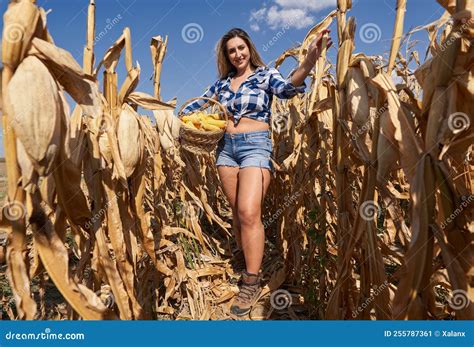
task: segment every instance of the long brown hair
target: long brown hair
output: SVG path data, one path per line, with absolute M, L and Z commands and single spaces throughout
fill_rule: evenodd
M 219 78 L 224 78 L 228 76 L 232 72 L 236 72 L 235 68 L 230 61 L 228 57 L 226 46 L 227 42 L 231 39 L 237 37 L 241 38 L 247 45 L 249 49 L 250 55 L 250 62 L 254 68 L 261 66 L 266 66 L 263 62 L 252 41 L 247 33 L 243 30 L 239 28 L 233 28 L 226 33 L 219 41 L 216 47 L 217 63 Z

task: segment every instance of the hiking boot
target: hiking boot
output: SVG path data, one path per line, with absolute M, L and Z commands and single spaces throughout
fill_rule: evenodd
M 239 288 L 239 292 L 235 298 L 230 310 L 231 313 L 237 316 L 243 316 L 249 313 L 252 307 L 257 301 L 261 291 L 260 280 L 260 276 L 257 274 L 251 274 L 244 270 L 242 273 L 242 279 Z

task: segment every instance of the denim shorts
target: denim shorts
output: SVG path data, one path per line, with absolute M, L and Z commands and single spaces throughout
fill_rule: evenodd
M 270 159 L 272 154 L 272 143 L 270 130 L 263 131 L 258 131 L 242 133 L 225 133 L 222 139 L 219 141 L 216 153 L 216 166 L 228 166 L 244 168 L 247 167 L 255 167 L 266 168 L 273 172 L 274 168 Z

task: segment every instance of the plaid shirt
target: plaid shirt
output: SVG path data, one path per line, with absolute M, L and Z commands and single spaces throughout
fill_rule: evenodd
M 271 106 L 273 95 L 283 99 L 291 98 L 298 93 L 304 93 L 306 86 L 304 83 L 300 86 L 296 87 L 291 83 L 289 78 L 285 80 L 277 69 L 264 67 L 257 67 L 255 71 L 242 83 L 237 92 L 233 92 L 230 87 L 232 73 L 226 78 L 218 80 L 211 86 L 207 90 L 202 96 L 209 98 L 214 98 L 222 104 L 234 118 L 234 123 L 237 125 L 242 116 L 269 123 L 271 116 Z M 207 101 L 200 99 L 188 105 L 182 112 L 184 114 L 191 112 L 203 106 Z

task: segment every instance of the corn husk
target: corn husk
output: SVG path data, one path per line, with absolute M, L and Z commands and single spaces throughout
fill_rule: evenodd
M 120 153 L 125 169 L 125 173 L 127 177 L 130 177 L 133 173 L 142 155 L 142 147 L 139 124 L 137 118 L 139 116 L 128 104 L 124 104 L 117 123 L 117 136 Z
M 338 0 L 336 9 L 309 31 L 301 46 L 290 48 L 275 60 L 278 67 L 290 56 L 300 61 L 313 37 L 337 16 L 338 49 L 336 67 L 330 55 L 320 57 L 306 93 L 284 100 L 272 98 L 272 162 L 276 169 L 262 202 L 262 223 L 267 234 L 276 235 L 267 239 L 261 272 L 265 286 L 250 315 L 251 319 L 473 319 L 474 311 L 472 279 L 473 248 L 472 243 L 474 171 L 471 155 L 473 142 L 472 23 L 464 21 L 472 15 L 471 1 L 438 1 L 449 11 L 433 22 L 402 34 L 404 0 L 397 1 L 398 11 L 389 58 L 355 53 L 356 18 L 347 18 L 353 2 Z M 177 101 L 162 102 L 160 78 L 168 38 L 152 37 L 153 94 L 139 91 L 139 66 L 133 67 L 131 32 L 127 27 L 96 67 L 94 63 L 95 1 L 89 0 L 87 31 L 82 68 L 67 51 L 56 46 L 46 27 L 46 12 L 27 0 L 11 2 L 7 21 L 31 26 L 29 33 L 13 45 L 2 40 L 4 63 L 2 85 L 8 194 L 0 221 L 8 236 L 6 255 L 7 274 L 16 306 L 4 305 L 9 319 L 228 319 L 239 278 L 229 261 L 232 255 L 234 214 L 221 184 L 228 178 L 216 168 L 214 156 L 196 156 L 184 151 L 177 136 L 181 121 L 172 113 Z M 56 157 L 50 163 L 41 162 L 40 169 L 54 168 L 40 178 L 29 154 L 39 149 L 27 147 L 19 135 L 40 130 L 32 121 L 41 114 L 33 110 L 24 127 L 7 126 L 18 116 L 8 106 L 9 87 L 18 87 L 26 63 L 44 66 L 39 78 L 53 85 L 47 93 L 33 77 L 29 94 L 57 96 L 58 105 L 35 103 L 57 113 L 59 139 Z M 428 55 L 425 64 L 409 35 L 426 30 Z M 286 309 L 275 309 L 275 294 L 284 294 L 291 303 Z M 51 285 L 61 292 L 60 305 L 45 299 Z M 156 124 L 147 116 L 137 114 L 138 106 L 152 110 Z M 71 116 L 64 92 L 78 102 Z M 201 118 L 205 125 L 223 125 L 213 119 Z M 97 77 L 103 66 L 102 93 Z M 12 96 L 17 105 L 24 91 Z M 117 66 L 124 62 L 125 77 Z M 196 127 L 191 115 L 188 124 Z M 41 146 L 47 148 L 46 135 Z
M 62 109 L 58 85 L 45 65 L 37 57 L 27 57 L 20 64 L 8 86 L 6 105 L 10 118 L 10 124 L 13 128 L 35 168 L 40 175 L 46 175 L 51 172 L 59 151 L 60 141 L 60 122 L 62 115 Z
M 347 86 L 347 101 L 350 106 L 350 113 L 354 122 L 357 126 L 357 128 L 360 128 L 367 124 L 369 117 L 369 98 L 364 76 L 362 72 L 359 68 L 351 67 L 348 69 L 347 76 L 348 81 Z

